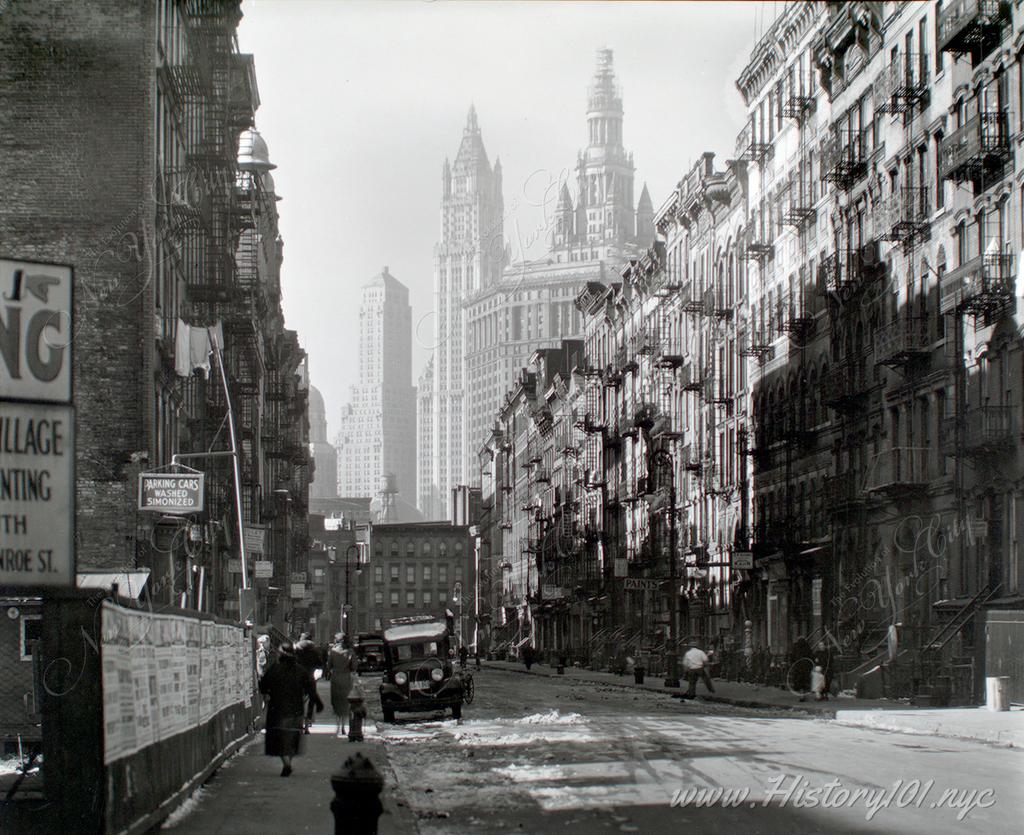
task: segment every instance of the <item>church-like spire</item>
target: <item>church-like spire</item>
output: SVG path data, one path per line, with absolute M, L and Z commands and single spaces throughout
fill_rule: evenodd
M 639 247 L 646 249 L 652 245 L 655 239 L 655 226 L 654 221 L 655 215 L 651 198 L 645 182 L 637 205 L 636 216 L 636 242 Z
M 471 103 L 469 109 L 466 127 L 464 131 L 466 133 L 478 133 L 479 129 L 476 112 L 474 104 Z

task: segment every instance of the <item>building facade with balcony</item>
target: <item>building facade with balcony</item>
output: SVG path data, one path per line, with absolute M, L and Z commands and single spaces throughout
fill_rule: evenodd
M 255 558 L 281 565 L 304 559 L 309 467 L 304 355 L 295 332 L 283 328 L 277 202 L 266 145 L 253 127 L 259 99 L 252 56 L 237 51 L 238 2 L 163 0 L 141 7 L 115 2 L 105 10 L 79 8 L 55 19 L 42 4 L 26 3 L 5 10 L 0 50 L 11 65 L 32 61 L 33 44 L 48 42 L 63 58 L 8 84 L 2 122 L 12 136 L 16 125 L 32 122 L 39 130 L 32 142 L 3 157 L 3 175 L 20 196 L 0 209 L 0 224 L 6 257 L 71 264 L 75 270 L 74 402 L 77 408 L 76 549 L 80 567 L 121 571 L 150 569 L 149 596 L 233 617 L 240 615 L 240 522 L 268 533 L 248 556 L 251 587 Z M 240 483 L 236 484 L 230 457 L 189 459 L 206 474 L 205 513 L 186 520 L 190 529 L 136 510 L 138 473 L 170 466 L 173 455 L 231 450 L 226 418 L 230 398 L 237 434 Z M 194 364 L 188 342 L 219 322 L 218 342 Z M 288 608 L 273 605 L 267 589 L 257 613 L 282 623 Z
M 732 159 L 718 169 L 710 152 L 685 174 L 654 218 L 659 239 L 647 253 L 622 263 L 618 281 L 588 281 L 575 298 L 583 321 L 584 353 L 552 379 L 533 365 L 509 392 L 484 456 L 486 501 L 500 509 L 503 617 L 519 627 L 509 644 L 528 639 L 550 651 L 573 648 L 590 663 L 611 663 L 616 646 L 651 657 L 671 647 L 669 626 L 677 613 L 680 636 L 739 651 L 778 685 L 787 683 L 795 646 L 827 651 L 837 683 L 936 700 L 975 701 L 983 674 L 1012 669 L 1012 636 L 999 613 L 1021 609 L 1020 424 L 1024 379 L 1017 272 L 1024 227 L 1024 192 L 1016 175 L 1024 80 L 1019 47 L 1024 20 L 1017 4 L 962 1 L 948 4 L 791 3 L 756 47 L 737 82 L 750 116 Z M 539 628 L 547 539 L 569 512 L 575 519 L 571 537 L 593 584 L 589 629 Z

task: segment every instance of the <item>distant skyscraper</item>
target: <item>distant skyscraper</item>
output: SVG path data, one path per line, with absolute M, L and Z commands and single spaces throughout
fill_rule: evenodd
M 434 273 L 435 345 L 431 378 L 420 381 L 429 385 L 429 393 L 420 394 L 420 421 L 430 432 L 421 441 L 418 494 L 419 507 L 427 519 L 448 519 L 451 488 L 465 483 L 476 462 L 467 460 L 465 376 L 465 324 L 462 306 L 470 295 L 499 281 L 505 261 L 503 223 L 502 179 L 500 161 L 491 166 L 484 147 L 475 109 L 471 106 L 459 149 L 453 165 L 446 158 L 442 174 L 441 239 L 435 248 Z
M 360 315 L 358 383 L 351 387 L 350 401 L 343 410 L 338 465 L 340 495 L 346 497 L 375 497 L 379 494 L 384 476 L 393 473 L 399 494 L 411 503 L 415 490 L 416 431 L 415 426 L 415 390 L 411 384 L 411 337 L 412 319 L 407 288 L 385 268 L 363 286 Z
M 500 169 L 496 162 L 493 179 L 487 180 L 486 156 L 472 108 L 454 169 L 443 168 L 442 237 L 435 261 L 435 306 L 439 324 L 433 364 L 421 379 L 421 386 L 433 385 L 431 421 L 425 420 L 426 394 L 421 390 L 419 507 L 428 518 L 449 518 L 453 487 L 479 484 L 477 452 L 483 445 L 506 390 L 537 348 L 558 347 L 563 339 L 581 337 L 582 321 L 573 301 L 587 281 L 614 281 L 623 263 L 654 243 L 654 210 L 646 185 L 634 204 L 634 157 L 623 148 L 623 102 L 615 79 L 611 49 L 600 49 L 587 100 L 588 145 L 577 157 L 574 198 L 568 182 L 561 184 L 549 231 L 550 253 L 535 261 L 508 264 L 504 253 Z M 460 266 L 482 256 L 490 272 L 459 272 Z M 488 224 L 482 219 L 489 213 L 494 219 Z
M 552 219 L 549 254 L 535 261 L 509 264 L 500 283 L 478 290 L 465 306 L 467 390 L 472 393 L 467 420 L 467 453 L 476 464 L 478 451 L 484 444 L 504 398 L 519 371 L 539 348 L 558 348 L 563 340 L 582 337 L 582 318 L 573 301 L 588 281 L 615 282 L 624 263 L 654 243 L 653 205 L 645 185 L 634 213 L 634 167 L 632 157 L 622 145 L 623 104 L 613 74 L 611 49 L 597 52 L 597 66 L 587 102 L 588 145 L 577 158 L 575 203 L 568 183 L 562 184 Z M 465 484 L 479 484 L 479 473 L 468 472 Z
M 327 441 L 327 430 L 326 411 L 323 397 L 317 388 L 310 386 L 308 411 L 310 428 L 309 435 L 310 451 L 315 463 L 314 480 L 310 488 L 310 498 L 323 499 L 335 498 L 338 494 L 337 468 L 338 462 L 337 449 Z

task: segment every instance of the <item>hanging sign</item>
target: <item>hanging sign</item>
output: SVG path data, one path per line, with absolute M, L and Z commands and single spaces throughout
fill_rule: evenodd
M 267 529 L 262 527 L 248 526 L 244 526 L 243 530 L 244 534 L 244 543 L 247 554 L 261 554 L 265 553 L 265 544 Z
M 139 474 L 138 510 L 151 511 L 174 515 L 185 515 L 202 512 L 204 507 L 204 474 L 199 472 L 187 473 L 143 473 Z
M 753 554 L 749 551 L 734 551 L 732 554 L 732 568 L 736 569 L 753 570 Z
M 274 565 L 272 561 L 255 560 L 254 575 L 255 579 L 265 579 L 273 577 L 273 569 Z
M 661 586 L 664 581 L 657 579 L 635 578 L 624 578 L 624 590 L 655 591 Z

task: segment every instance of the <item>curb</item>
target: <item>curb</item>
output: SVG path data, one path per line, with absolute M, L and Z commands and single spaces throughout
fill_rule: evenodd
M 850 719 L 838 718 L 836 723 L 848 727 L 857 728 L 916 736 L 927 736 L 961 741 L 981 743 L 1001 748 L 1008 748 L 1020 750 L 1024 745 L 1019 731 L 1009 731 L 1010 738 L 1000 738 L 1000 732 L 996 732 L 996 736 L 969 735 L 953 730 L 946 730 L 941 727 L 929 727 L 917 728 L 901 725 L 897 722 L 875 721 L 864 719 Z
M 364 752 L 372 752 L 375 764 L 384 777 L 384 789 L 381 793 L 380 799 L 384 809 L 378 821 L 378 832 L 382 835 L 404 835 L 404 833 L 419 833 L 418 819 L 408 804 L 391 763 L 385 741 L 376 741 L 359 743 Z
M 707 694 L 697 697 L 704 701 L 751 709 L 772 710 L 785 710 L 828 719 L 834 719 L 837 712 L 836 708 L 816 709 L 796 705 L 772 703 Z M 485 668 L 521 674 L 538 675 L 546 677 L 616 687 L 629 690 L 640 688 L 648 691 L 668 694 L 673 698 L 684 700 L 682 688 L 660 688 L 626 682 L 610 681 L 601 681 L 571 676 L 561 676 L 554 672 L 546 672 L 541 670 L 529 671 L 525 669 L 500 667 L 485 661 L 481 664 Z

